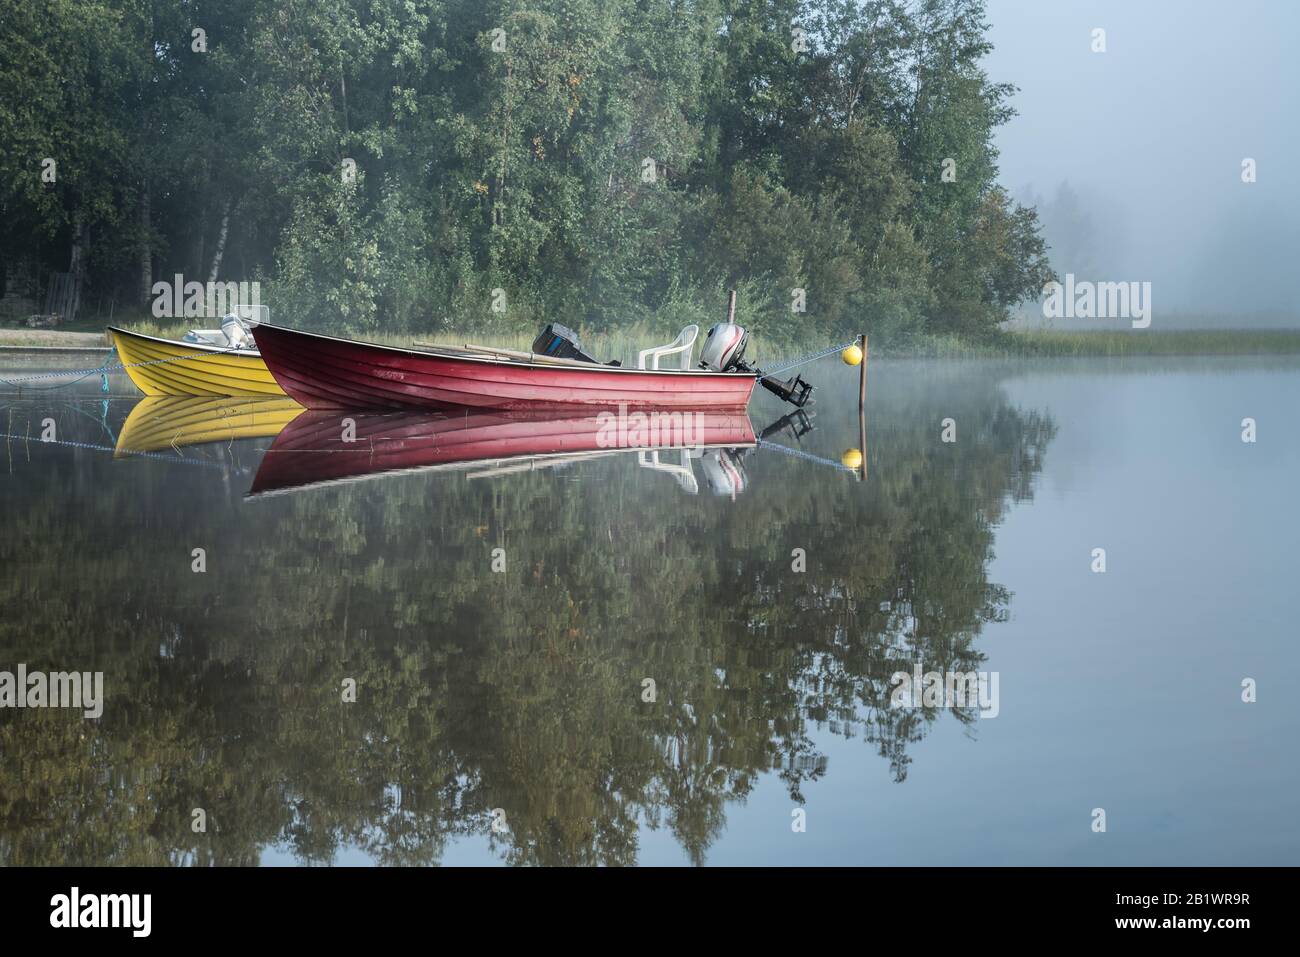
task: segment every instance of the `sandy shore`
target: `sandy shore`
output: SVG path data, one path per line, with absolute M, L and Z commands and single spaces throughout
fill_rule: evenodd
M 0 349 L 54 348 L 59 349 L 102 349 L 111 347 L 104 332 L 71 332 L 55 330 L 16 328 L 0 329 Z

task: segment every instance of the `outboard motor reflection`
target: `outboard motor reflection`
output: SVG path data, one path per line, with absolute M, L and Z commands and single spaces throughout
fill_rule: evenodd
M 701 459 L 701 465 L 707 487 L 714 495 L 734 497 L 744 492 L 747 486 L 747 478 L 743 464 L 743 451 L 728 449 L 715 449 L 707 452 Z
M 708 488 L 716 495 L 734 497 L 744 492 L 748 484 L 747 476 L 744 466 L 744 458 L 752 449 L 712 449 L 702 457 L 701 464 Z M 786 437 L 799 444 L 804 436 L 815 429 L 809 414 L 801 408 L 789 413 L 767 427 L 759 435 L 760 442 L 779 435 Z

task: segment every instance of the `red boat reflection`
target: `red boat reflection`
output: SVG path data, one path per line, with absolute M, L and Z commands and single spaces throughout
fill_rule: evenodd
M 635 450 L 641 466 L 671 473 L 687 490 L 695 491 L 690 458 L 711 449 L 750 449 L 757 443 L 752 424 L 744 410 L 620 410 L 581 413 L 573 411 L 496 411 L 356 413 L 325 410 L 306 410 L 283 429 L 264 456 L 248 495 L 255 496 L 406 471 L 453 469 L 466 470 L 471 478 L 557 465 Z

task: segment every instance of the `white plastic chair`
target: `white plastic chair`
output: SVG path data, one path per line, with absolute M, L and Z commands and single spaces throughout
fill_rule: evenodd
M 640 467 L 669 473 L 687 493 L 693 495 L 698 494 L 698 483 L 694 473 L 691 460 L 702 455 L 703 449 L 681 448 L 679 465 L 661 461 L 659 457 L 661 450 L 638 450 L 638 463 Z
M 692 324 L 683 328 L 674 341 L 666 345 L 642 350 L 638 353 L 638 368 L 659 370 L 659 360 L 663 357 L 681 353 L 680 369 L 685 370 L 691 368 L 691 356 L 694 344 L 698 334 L 698 325 Z M 651 364 L 647 366 L 647 359 Z

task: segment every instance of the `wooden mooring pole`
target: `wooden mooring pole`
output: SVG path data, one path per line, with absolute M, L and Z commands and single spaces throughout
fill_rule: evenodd
M 863 333 L 860 338 L 862 355 L 860 374 L 859 409 L 859 422 L 860 444 L 862 459 L 859 478 L 864 483 L 867 479 L 867 453 L 865 407 L 867 387 L 868 345 L 867 333 Z

